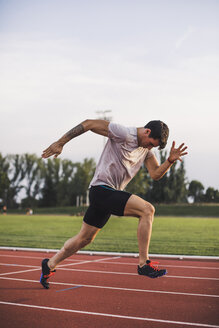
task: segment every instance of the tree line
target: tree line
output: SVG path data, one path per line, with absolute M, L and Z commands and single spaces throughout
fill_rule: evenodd
M 3 156 L 0 152 L 0 205 L 5 205 L 9 208 L 24 207 L 44 207 L 67 206 L 76 206 L 77 198 L 80 194 L 85 200 L 90 180 L 93 176 L 96 165 L 94 159 L 86 159 L 82 162 L 73 162 L 70 160 L 60 158 L 44 160 L 38 157 L 34 154 L 11 155 Z M 142 167 L 136 176 L 126 187 L 126 191 L 136 194 L 151 202 L 158 203 L 183 203 L 188 202 L 189 196 L 195 202 L 219 202 L 219 191 L 209 187 L 206 190 L 200 181 L 193 180 L 189 182 L 186 177 L 184 162 L 175 163 L 161 180 L 155 181 L 151 179 L 145 167 Z M 160 155 L 160 162 L 166 161 L 167 156 L 167 152 L 161 150 Z

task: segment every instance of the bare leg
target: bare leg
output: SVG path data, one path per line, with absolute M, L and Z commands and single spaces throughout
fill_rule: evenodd
M 127 216 L 134 216 L 139 218 L 139 221 L 137 233 L 139 249 L 139 266 L 142 267 L 145 263 L 148 258 L 150 240 L 152 231 L 152 226 L 154 215 L 155 210 L 153 206 L 148 202 L 145 201 L 141 198 L 135 195 L 132 195 L 129 199 L 127 203 L 124 211 L 124 215 Z
M 51 258 L 48 263 L 49 268 L 53 270 L 59 263 L 68 257 L 72 255 L 82 248 L 89 244 L 89 243 L 93 241 L 100 229 L 97 228 L 89 225 L 84 222 L 83 223 L 80 232 L 75 236 L 66 241 L 62 249 Z

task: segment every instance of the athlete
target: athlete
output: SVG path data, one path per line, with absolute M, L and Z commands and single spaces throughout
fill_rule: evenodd
M 152 179 L 159 180 L 168 170 L 175 161 L 182 160 L 181 157 L 187 154 L 186 150 L 187 148 L 183 143 L 176 149 L 174 140 L 171 148 L 168 159 L 160 165 L 152 149 L 158 147 L 162 150 L 166 145 L 169 134 L 169 130 L 166 124 L 159 120 L 151 121 L 143 127 L 127 127 L 104 120 L 93 120 L 89 119 L 84 121 L 69 131 L 57 141 L 50 145 L 47 149 L 43 151 L 42 157 L 45 158 L 52 156 L 56 157 L 61 154 L 64 145 L 72 139 L 88 131 L 90 131 L 109 138 L 107 142 L 96 168 L 94 176 L 90 183 L 89 190 L 90 205 L 85 214 L 80 232 L 75 236 L 66 241 L 60 251 L 51 258 L 42 260 L 42 272 L 40 281 L 44 288 L 49 289 L 49 284 L 48 280 L 55 272 L 55 267 L 62 261 L 75 253 L 93 241 L 99 231 L 107 222 L 111 214 L 119 216 L 130 216 L 137 217 L 139 221 L 137 232 L 139 251 L 139 263 L 137 269 L 138 274 L 147 276 L 151 278 L 156 278 L 167 274 L 166 270 L 154 267 L 148 256 L 149 246 L 155 209 L 150 203 L 139 197 L 123 190 L 131 179 L 135 176 L 144 163 Z

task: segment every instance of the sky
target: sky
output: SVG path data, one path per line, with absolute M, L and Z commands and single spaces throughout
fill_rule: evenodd
M 219 135 L 219 0 L 213 0 L 76 0 L 0 0 L 0 151 L 3 155 L 12 154 L 34 153 L 40 156 L 43 150 L 69 130 L 88 118 L 92 119 L 99 118 L 108 109 L 113 121 L 122 125 L 141 127 L 151 120 L 160 119 L 169 125 L 170 133 L 167 149 L 168 152 L 174 139 L 178 145 L 184 142 L 188 147 L 188 154 L 185 159 L 187 181 L 198 180 L 206 187 L 219 188 L 219 149 L 218 145 Z M 104 142 L 102 137 L 91 132 L 87 132 L 65 145 L 61 158 L 67 158 L 75 162 L 91 157 L 98 161 Z

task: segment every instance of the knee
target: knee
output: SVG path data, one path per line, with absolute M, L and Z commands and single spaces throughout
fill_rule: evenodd
M 155 213 L 155 209 L 153 205 L 147 202 L 146 201 L 143 209 L 143 216 L 148 217 L 149 217 L 153 220 L 154 215 Z

